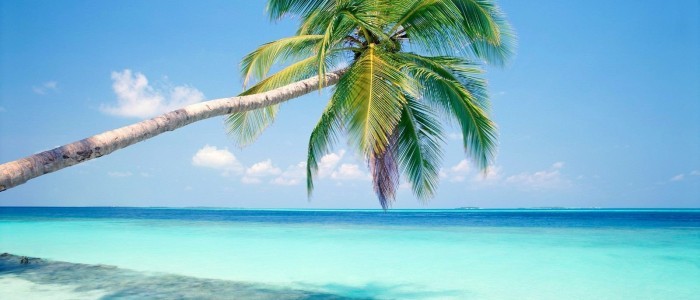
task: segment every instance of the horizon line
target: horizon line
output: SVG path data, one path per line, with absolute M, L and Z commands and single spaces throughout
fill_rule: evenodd
M 47 206 L 43 205 L 39 206 L 25 205 L 26 206 L 8 205 L 0 205 L 0 208 L 127 208 L 150 209 L 181 209 L 224 210 L 301 210 L 314 211 L 327 210 L 331 211 L 346 210 L 368 210 L 385 211 L 381 208 L 286 208 L 282 207 L 270 208 L 225 207 L 211 206 L 121 206 L 99 205 L 77 206 Z M 454 210 L 458 211 L 481 210 L 700 210 L 700 207 L 551 207 L 547 206 L 529 207 L 472 207 L 467 206 L 463 207 L 441 208 L 391 208 L 386 211 L 397 210 Z

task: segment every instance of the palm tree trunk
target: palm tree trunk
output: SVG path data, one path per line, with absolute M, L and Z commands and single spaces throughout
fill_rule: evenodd
M 0 165 L 0 192 L 24 183 L 31 179 L 95 158 L 109 154 L 115 151 L 161 134 L 207 118 L 256 109 L 280 103 L 301 96 L 319 88 L 319 77 L 313 77 L 266 92 L 252 95 L 217 99 L 190 105 L 183 108 L 160 115 L 151 119 L 113 130 L 17 160 Z M 346 70 L 340 70 L 335 72 L 326 74 L 324 86 L 334 85 Z

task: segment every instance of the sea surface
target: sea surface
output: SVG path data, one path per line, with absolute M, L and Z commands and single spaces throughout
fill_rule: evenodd
M 628 299 L 700 299 L 700 210 L 579 210 L 575 209 L 451 210 L 283 210 L 132 208 L 42 208 L 0 207 L 0 253 L 42 258 L 20 266 L 18 257 L 6 255 L 0 260 L 0 299 L 164 299 L 187 298 L 239 299 Z

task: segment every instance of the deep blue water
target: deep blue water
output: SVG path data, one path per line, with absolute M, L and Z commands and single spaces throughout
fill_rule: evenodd
M 465 209 L 443 210 L 272 210 L 181 208 L 76 207 L 0 207 L 0 218 L 5 219 L 85 219 L 175 220 L 192 221 L 217 221 L 290 224 L 337 224 L 360 225 L 399 226 L 456 226 L 479 227 L 617 227 L 621 228 L 680 227 L 700 227 L 700 209 Z

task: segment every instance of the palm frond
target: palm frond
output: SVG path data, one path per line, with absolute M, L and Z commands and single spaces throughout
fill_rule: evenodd
M 414 99 L 410 98 L 403 111 L 401 120 L 398 125 L 398 141 L 397 146 L 398 160 L 407 181 L 411 183 L 412 189 L 417 198 L 424 201 L 434 196 L 439 180 L 439 169 L 442 153 L 441 147 L 444 142 L 442 128 L 439 120 L 430 107 Z
M 262 80 L 239 95 L 249 95 L 267 91 L 290 84 L 297 81 L 318 75 L 317 62 L 317 57 L 314 55 L 300 60 L 290 65 Z
M 297 59 L 303 57 L 307 57 L 312 54 L 315 47 L 324 37 L 320 35 L 298 35 L 293 37 L 283 38 L 263 45 L 244 57 L 241 63 L 241 73 L 244 79 L 244 87 L 247 86 L 251 78 L 257 81 L 266 77 L 273 65 L 292 59 Z
M 488 99 L 476 97 L 484 97 L 485 93 L 472 93 L 467 87 L 479 87 L 484 82 L 472 82 L 464 85 L 460 80 L 464 81 L 468 76 L 463 74 L 459 77 L 454 75 L 452 71 L 433 61 L 431 57 L 426 57 L 414 54 L 403 53 L 399 55 L 404 59 L 411 60 L 415 65 L 406 65 L 411 74 L 423 87 L 423 94 L 425 99 L 442 108 L 444 113 L 458 122 L 462 131 L 464 148 L 481 168 L 485 170 L 495 153 L 496 141 L 496 126 L 489 118 L 486 111 Z
M 300 14 L 301 18 L 301 24 L 297 34 L 323 34 L 328 26 L 332 21 L 344 14 L 344 21 L 353 25 L 362 25 L 367 27 L 367 24 L 377 24 L 377 12 L 380 7 L 380 1 L 347 0 L 337 1 L 329 1 L 321 5 L 315 10 L 304 14 Z
M 379 17 L 376 13 L 378 5 L 368 5 L 360 1 L 338 1 L 331 17 L 318 14 L 314 14 L 304 21 L 312 24 L 304 25 L 310 28 L 321 26 L 325 26 L 322 33 L 323 37 L 317 48 L 318 64 L 319 64 L 318 71 L 319 76 L 324 76 L 326 72 L 325 68 L 327 56 L 330 51 L 339 45 L 356 30 L 362 31 L 368 37 L 375 36 L 389 41 L 389 37 L 383 33 Z
M 318 171 L 318 164 L 323 156 L 330 152 L 332 147 L 337 140 L 339 134 L 343 128 L 343 115 L 342 100 L 338 99 L 342 95 L 335 92 L 324 110 L 320 119 L 314 128 L 310 136 L 308 147 L 307 164 L 307 193 L 310 198 L 314 188 L 314 178 Z
M 397 153 L 398 133 L 396 129 L 389 137 L 389 142 L 384 152 L 380 153 L 373 153 L 369 155 L 368 164 L 373 183 L 373 187 L 382 208 L 386 210 L 395 199 L 399 181 L 399 173 Z
M 399 19 L 394 27 L 401 26 L 409 38 L 409 42 L 418 49 L 432 54 L 456 56 L 469 55 L 489 63 L 502 65 L 512 56 L 515 40 L 511 27 L 497 6 L 491 0 L 445 0 L 433 1 L 414 1 L 412 8 L 406 11 L 404 16 Z
M 383 153 L 389 143 L 389 137 L 392 133 L 401 116 L 401 110 L 406 101 L 404 94 L 415 95 L 414 87 L 410 82 L 410 78 L 400 71 L 401 66 L 386 53 L 371 45 L 369 49 L 353 64 L 345 75 L 345 79 L 337 84 L 335 93 L 340 95 L 348 114 L 347 128 L 349 137 L 353 144 L 357 145 L 361 153 L 366 155 Z
M 514 54 L 517 47 L 517 39 L 514 30 L 506 18 L 504 13 L 496 5 L 489 5 L 487 8 L 493 22 L 498 29 L 498 35 L 497 42 L 495 42 L 490 39 L 476 39 L 471 42 L 470 49 L 475 57 L 478 57 L 489 63 L 500 66 L 505 65 Z
M 301 20 L 297 35 L 312 34 L 323 34 L 331 20 L 336 17 L 337 8 L 336 1 L 327 1 L 316 9 L 307 13 L 300 14 Z
M 331 49 L 337 37 L 338 26 L 342 20 L 339 16 L 334 16 L 327 25 L 323 35 L 323 37 L 317 48 L 317 59 L 318 68 L 317 72 L 320 77 L 324 77 L 326 72 L 325 73 L 326 59 L 326 55 Z M 319 90 L 323 88 L 323 82 L 321 81 L 319 85 Z
M 464 47 L 466 38 L 464 32 L 459 30 L 460 25 L 459 21 L 460 17 L 457 8 L 448 0 L 442 0 L 438 1 L 415 1 L 409 10 L 399 19 L 395 25 L 401 26 L 405 32 L 404 34 L 408 37 L 408 42 L 415 48 L 427 53 L 451 55 L 457 53 L 459 49 Z
M 499 44 L 500 34 L 498 25 L 492 17 L 491 11 L 496 8 L 495 4 L 491 1 L 485 0 L 449 0 L 453 6 L 447 6 L 456 8 L 459 11 L 455 12 L 462 18 L 459 18 L 460 28 L 472 40 L 485 40 L 495 44 Z
M 274 121 L 279 110 L 279 105 L 273 105 L 261 108 L 244 112 L 231 113 L 226 119 L 225 122 L 229 136 L 233 137 L 239 147 L 244 147 L 254 142 Z
M 401 28 L 405 26 L 407 22 L 409 22 L 418 14 L 425 13 L 424 11 L 428 10 L 432 6 L 440 2 L 442 0 L 413 0 L 409 1 L 404 1 L 403 5 L 395 5 L 400 9 L 405 8 L 393 16 L 392 20 L 394 24 L 392 28 L 387 32 L 390 34 L 395 34 L 399 28 Z
M 305 15 L 317 11 L 322 7 L 326 5 L 330 2 L 335 2 L 332 0 L 269 0 L 268 2 L 267 9 L 272 19 L 279 19 L 286 14 Z
M 271 106 L 243 112 L 232 113 L 226 118 L 225 123 L 228 130 L 228 134 L 233 137 L 239 146 L 243 147 L 248 145 L 255 141 L 274 121 L 279 108 L 279 104 Z M 269 77 L 261 81 L 249 89 L 240 94 L 243 95 L 249 95 L 267 91 L 304 79 L 315 76 L 317 70 L 315 65 L 316 59 L 315 55 L 292 64 Z
M 347 7 L 344 7 L 337 12 L 344 15 L 354 25 L 373 37 L 378 38 L 374 41 L 371 37 L 366 41 L 371 42 L 388 41 L 390 37 L 384 31 L 383 27 L 386 23 L 385 17 L 379 12 L 387 10 L 388 5 L 382 1 L 377 1 L 370 5 L 351 5 Z

